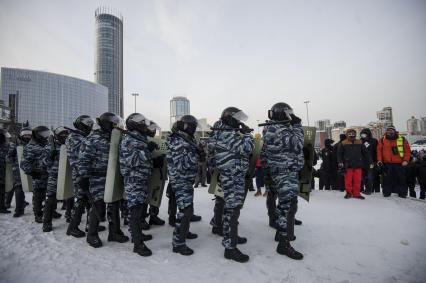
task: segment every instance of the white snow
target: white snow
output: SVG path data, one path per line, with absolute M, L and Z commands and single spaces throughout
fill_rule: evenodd
M 172 226 L 156 227 L 144 232 L 153 235 L 154 239 L 146 243 L 154 253 L 152 257 L 144 258 L 132 253 L 132 243 L 119 244 L 107 242 L 107 231 L 100 233 L 104 246 L 98 249 L 91 248 L 85 243 L 85 238 L 77 239 L 65 235 L 66 225 L 64 219 L 54 220 L 54 232 L 43 234 L 41 225 L 33 222 L 32 208 L 27 206 L 25 216 L 17 219 L 9 215 L 0 214 L 0 282 L 44 282 L 186 282 L 394 282 L 426 282 L 426 205 L 424 201 L 394 197 L 385 199 L 379 194 L 367 197 L 365 201 L 354 199 L 344 200 L 342 192 L 313 191 L 309 204 L 300 198 L 297 218 L 303 221 L 303 226 L 296 226 L 296 241 L 292 243 L 295 248 L 303 253 L 305 257 L 302 261 L 295 261 L 276 253 L 276 243 L 273 239 L 275 231 L 268 226 L 264 197 L 256 197 L 250 192 L 240 218 L 240 235 L 248 237 L 248 244 L 238 247 L 250 255 L 250 261 L 244 265 L 224 259 L 220 238 L 211 233 L 210 221 L 214 203 L 210 194 L 203 188 L 195 191 L 195 212 L 203 217 L 202 222 L 191 223 L 191 231 L 199 234 L 198 239 L 188 241 L 188 245 L 196 251 L 194 255 L 186 257 L 172 253 L 171 248 Z M 160 213 L 161 218 L 167 219 L 167 198 L 164 198 Z M 27 193 L 27 200 L 31 201 L 31 195 Z

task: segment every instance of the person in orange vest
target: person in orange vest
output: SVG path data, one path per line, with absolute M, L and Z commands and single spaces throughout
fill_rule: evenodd
M 397 193 L 402 198 L 406 198 L 408 189 L 406 179 L 406 166 L 408 165 L 410 158 L 410 147 L 408 141 L 397 132 L 395 126 L 388 126 L 384 137 L 378 142 L 377 153 L 378 166 L 382 168 L 383 175 L 383 185 L 382 183 L 384 197 L 389 197 L 393 193 Z

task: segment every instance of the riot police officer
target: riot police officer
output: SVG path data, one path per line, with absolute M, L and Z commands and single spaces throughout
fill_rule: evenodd
M 280 102 L 274 105 L 268 112 L 268 116 L 270 120 L 269 125 L 265 126 L 263 130 L 263 145 L 261 153 L 261 160 L 267 174 L 271 178 L 270 190 L 278 195 L 276 227 L 277 231 L 276 236 L 279 241 L 277 248 L 277 252 L 293 259 L 302 259 L 303 255 L 292 248 L 289 241 L 288 234 L 288 220 L 287 216 L 291 212 L 294 216 L 297 209 L 297 198 L 299 187 L 298 175 L 304 163 L 303 147 L 304 137 L 301 121 L 293 112 L 292 108 L 288 104 Z
M 196 142 L 194 136 L 198 122 L 194 116 L 190 115 L 185 115 L 177 121 L 176 128 L 172 129 L 172 133 L 167 137 L 166 142 L 167 152 L 166 156 L 167 160 L 167 166 L 171 187 L 175 195 L 178 209 L 175 228 L 173 234 L 173 252 L 185 255 L 189 255 L 193 254 L 193 250 L 186 245 L 186 239 L 192 239 L 197 237 L 197 235 L 189 232 L 190 220 L 193 213 L 193 196 L 194 192 L 193 185 L 197 174 L 198 158 Z
M 143 242 L 152 239 L 152 235 L 144 235 L 142 232 L 142 224 L 143 204 L 147 204 L 149 200 L 149 179 L 152 173 L 153 166 L 152 153 L 159 146 L 154 142 L 148 140 L 148 136 L 154 136 L 158 127 L 155 123 L 151 121 L 141 114 L 137 113 L 132 113 L 126 120 L 126 127 L 128 132 L 122 140 L 119 149 L 120 171 L 123 177 L 124 187 L 127 197 L 127 205 L 130 212 L 130 218 L 129 227 L 134 245 L 134 252 L 142 256 L 149 256 L 153 253 Z
M 59 127 L 54 130 L 54 135 L 50 138 L 49 142 L 44 149 L 42 157 L 42 162 L 43 166 L 47 169 L 48 174 L 46 194 L 46 198 L 43 216 L 43 232 L 48 232 L 52 231 L 52 220 L 57 201 L 56 199 L 57 183 L 59 164 L 60 146 L 64 144 L 70 132 L 64 127 Z
M 252 130 L 243 123 L 248 117 L 244 112 L 235 107 L 228 107 L 222 112 L 220 120 L 215 123 L 214 127 L 209 139 L 208 147 L 210 166 L 214 166 L 218 169 L 220 185 L 224 192 L 224 197 L 223 201 L 217 199 L 215 210 L 215 217 L 218 230 L 223 229 L 223 239 L 222 244 L 225 248 L 224 257 L 239 262 L 248 262 L 249 256 L 244 254 L 237 248 L 238 240 L 238 221 L 243 204 L 246 196 L 245 187 L 245 177 L 249 167 L 249 157 L 254 148 L 253 138 L 250 133 Z M 223 209 L 223 227 L 220 223 L 220 215 Z
M 92 200 L 92 205 L 89 216 L 89 224 L 87 237 L 86 239 L 89 245 L 95 248 L 101 247 L 102 243 L 98 235 L 98 227 L 102 217 L 102 213 L 104 205 L 104 195 L 108 163 L 109 151 L 112 129 L 120 126 L 122 122 L 121 118 L 114 114 L 109 112 L 105 112 L 96 120 L 100 128 L 95 130 L 89 135 L 80 149 L 80 159 L 78 165 L 78 170 L 81 178 L 79 185 L 85 191 L 89 190 L 89 195 Z M 108 241 L 114 241 L 122 243 L 126 242 L 130 239 L 120 230 L 119 201 L 108 204 L 107 211 L 107 216 L 109 224 L 109 230 Z
M 7 156 L 9 146 L 7 142 L 7 137 L 8 133 L 3 129 L 0 129 L 0 213 L 10 213 L 10 212 L 5 206 L 5 180 L 6 158 L 6 154 Z

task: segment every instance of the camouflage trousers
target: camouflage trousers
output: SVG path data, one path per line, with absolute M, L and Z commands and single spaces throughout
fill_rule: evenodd
M 182 232 L 182 229 L 189 229 L 189 223 L 191 215 L 190 211 L 193 206 L 193 199 L 194 193 L 193 184 L 194 182 L 190 180 L 181 180 L 178 182 L 171 184 L 173 190 L 175 194 L 178 211 L 176 217 L 176 223 L 175 228 L 173 234 L 173 238 L 172 243 L 174 247 L 185 245 L 186 241 L 186 234 Z
M 237 235 L 237 228 L 240 211 L 244 203 L 246 193 L 245 192 L 245 173 L 236 173 L 231 171 L 233 170 L 227 171 L 224 170 L 220 172 L 219 178 L 220 180 L 220 185 L 224 192 L 224 202 L 223 225 L 223 238 L 222 245 L 226 248 L 235 248 L 236 245 L 235 240 L 235 235 Z
M 106 175 L 104 176 L 90 176 L 90 189 L 89 189 L 93 199 L 93 202 L 102 201 L 104 200 L 104 196 L 106 180 Z
M 146 203 L 148 199 L 148 188 L 149 190 L 148 181 L 148 175 L 146 178 L 136 177 L 126 177 L 125 175 L 124 180 L 124 189 L 127 196 L 127 206 L 129 209 L 133 207 L 134 206 Z
M 293 202 L 296 202 L 297 206 L 297 197 L 299 189 L 299 183 L 298 172 L 290 172 L 286 173 L 272 174 L 272 183 L 270 187 L 271 192 L 274 193 L 276 192 L 278 196 L 278 204 L 276 208 L 276 213 L 277 217 L 276 222 L 276 226 L 278 231 L 281 236 L 287 236 L 287 215 Z

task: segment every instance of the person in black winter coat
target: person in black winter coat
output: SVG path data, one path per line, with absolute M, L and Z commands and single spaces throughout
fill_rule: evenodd
M 337 173 L 337 169 L 333 162 L 333 148 L 332 144 L 335 142 L 331 139 L 326 139 L 325 142 L 325 146 L 321 151 L 322 162 L 320 170 L 320 175 L 319 190 L 323 190 L 325 188 L 326 190 L 330 190 L 332 184 L 336 178 Z
M 343 171 L 342 170 L 338 170 L 338 166 L 337 157 L 338 148 L 345 139 L 347 138 L 345 134 L 340 134 L 339 141 L 333 145 L 333 152 L 332 157 L 333 167 L 335 168 L 336 172 L 336 178 L 334 179 L 333 186 L 333 190 L 339 190 L 343 192 L 345 189 L 345 176 Z
M 419 160 L 417 161 L 416 166 L 416 174 L 418 181 L 420 185 L 420 199 L 425 199 L 426 187 L 426 154 L 423 150 L 420 154 Z
M 362 178 L 362 183 L 364 188 L 364 194 L 370 195 L 373 192 L 380 192 L 380 181 L 377 169 L 375 168 L 370 168 L 368 163 L 363 167 Z M 377 143 L 378 143 L 377 139 L 373 138 L 370 128 L 364 128 L 360 133 L 362 143 L 366 149 L 368 154 L 374 163 L 375 165 L 377 162 Z
M 416 184 L 416 168 L 417 160 L 411 154 L 410 159 L 410 161 L 406 167 L 406 175 L 407 179 L 406 182 L 409 189 L 409 196 L 415 198 L 416 198 L 415 186 Z

